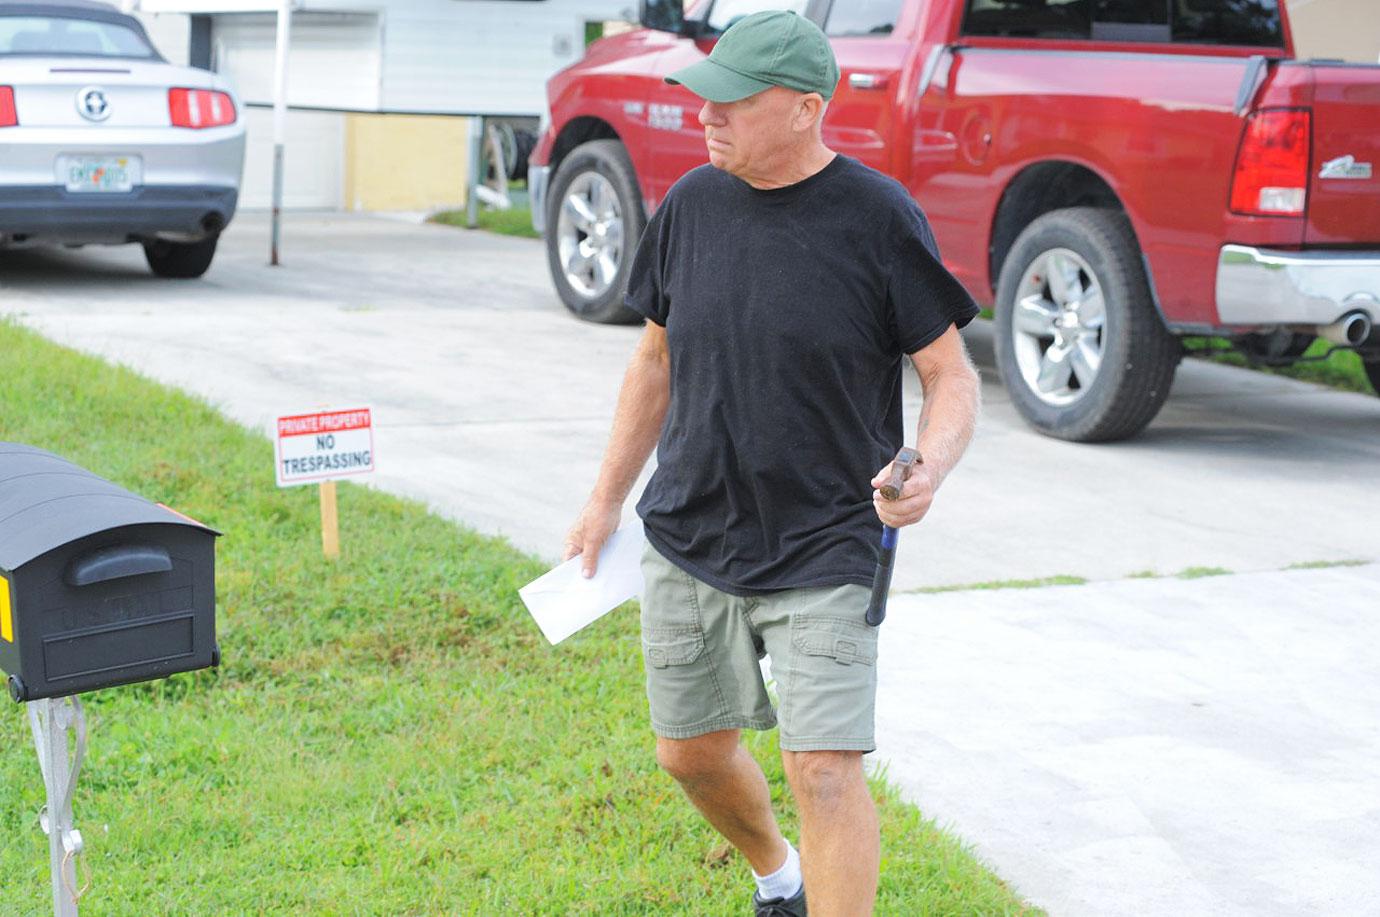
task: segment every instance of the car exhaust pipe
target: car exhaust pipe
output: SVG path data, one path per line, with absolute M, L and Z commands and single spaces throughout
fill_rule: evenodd
M 1355 311 L 1344 316 L 1335 322 L 1327 325 L 1318 325 L 1315 330 L 1318 336 L 1339 345 L 1354 347 L 1360 345 L 1370 336 L 1372 328 L 1371 320 L 1365 312 Z

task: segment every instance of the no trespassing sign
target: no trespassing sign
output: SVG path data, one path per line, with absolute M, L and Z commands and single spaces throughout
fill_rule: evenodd
M 314 483 L 373 472 L 375 464 L 371 408 L 363 408 L 298 414 L 279 417 L 276 424 L 275 449 L 275 469 L 277 484 L 281 487 Z

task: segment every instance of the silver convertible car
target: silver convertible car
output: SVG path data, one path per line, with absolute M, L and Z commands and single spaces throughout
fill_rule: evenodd
M 200 277 L 211 265 L 219 235 L 234 215 L 243 168 L 245 133 L 233 92 L 215 73 L 169 64 L 153 46 L 139 21 L 107 4 L 86 0 L 0 1 L 0 247 L 141 243 L 153 273 L 167 277 Z

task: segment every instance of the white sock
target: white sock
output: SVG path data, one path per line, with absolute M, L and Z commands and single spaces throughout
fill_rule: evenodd
M 787 839 L 787 855 L 784 864 L 774 872 L 766 876 L 761 876 L 753 872 L 760 897 L 764 900 L 780 899 L 788 899 L 798 894 L 803 885 L 799 853 Z

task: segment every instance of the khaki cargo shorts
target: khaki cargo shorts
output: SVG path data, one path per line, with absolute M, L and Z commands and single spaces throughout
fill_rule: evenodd
M 683 572 L 648 545 L 641 561 L 646 586 L 641 608 L 642 643 L 652 724 L 655 734 L 679 740 L 719 730 L 741 728 L 764 730 L 780 725 L 780 748 L 792 751 L 837 750 L 874 751 L 877 630 L 863 621 L 870 592 L 859 584 L 801 588 L 745 598 L 724 593 Z M 780 703 L 779 711 L 773 710 L 758 661 L 767 655 Z

